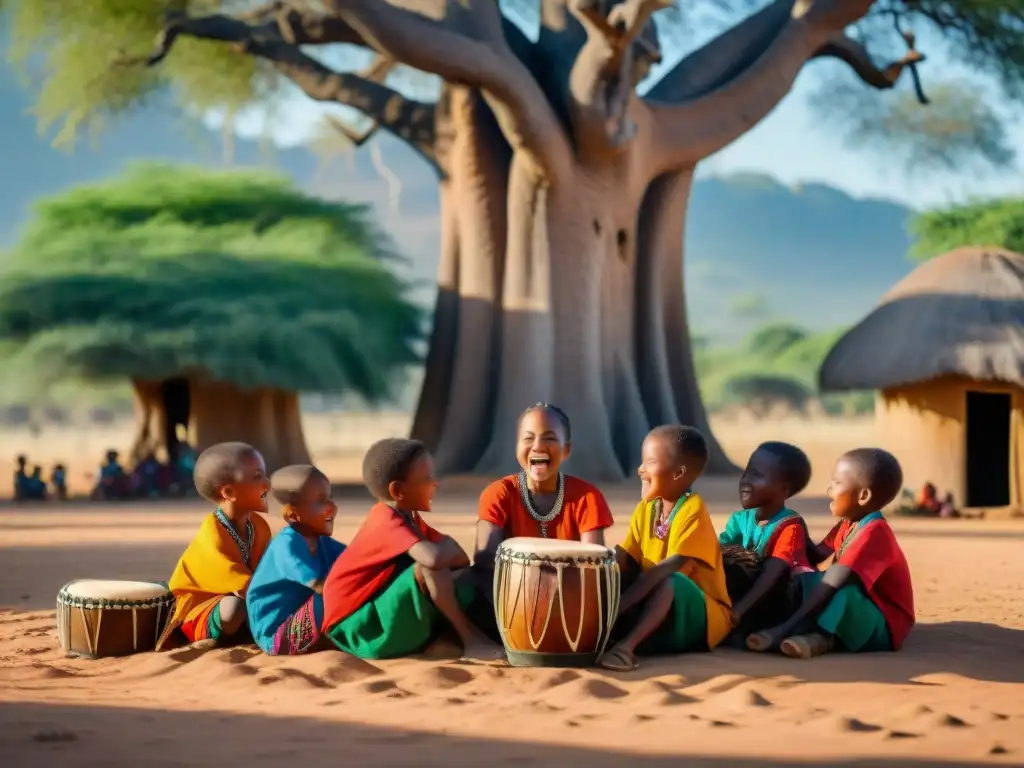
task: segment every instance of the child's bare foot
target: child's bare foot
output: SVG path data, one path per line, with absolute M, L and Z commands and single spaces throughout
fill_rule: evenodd
M 202 651 L 210 650 L 219 647 L 219 641 L 215 638 L 209 638 L 193 642 L 187 646 L 187 650 Z
M 611 648 L 598 659 L 598 666 L 605 669 L 613 671 L 629 671 L 639 668 L 639 663 L 633 651 L 622 646 L 618 645 Z
M 783 638 L 774 633 L 769 630 L 751 634 L 747 636 L 745 643 L 747 649 L 756 652 L 766 652 L 778 648 Z
M 507 657 L 504 649 L 497 645 L 486 640 L 481 640 L 467 644 L 464 648 L 461 658 L 462 660 L 486 662 L 501 661 L 507 661 Z
M 811 633 L 803 635 L 793 636 L 782 641 L 780 648 L 783 654 L 793 658 L 808 659 L 825 654 L 831 651 L 834 645 L 834 637 L 819 633 Z

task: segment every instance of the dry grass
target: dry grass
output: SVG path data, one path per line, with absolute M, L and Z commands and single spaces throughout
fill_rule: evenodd
M 811 457 L 815 472 L 809 488 L 820 491 L 827 483 L 832 463 L 841 453 L 850 448 L 874 443 L 874 418 L 855 419 L 801 418 L 792 417 L 766 420 L 723 418 L 713 420 L 712 425 L 716 435 L 732 460 L 741 466 L 757 444 L 765 440 L 780 439 L 800 445 Z M 0 442 L 5 448 L 5 455 L 0 456 L 0 496 L 10 497 L 15 454 L 26 453 L 30 462 L 42 464 L 46 477 L 54 463 L 63 462 L 68 468 L 71 493 L 86 493 L 92 487 L 94 476 L 106 450 L 111 447 L 123 448 L 130 443 L 131 423 L 121 422 L 105 428 L 48 428 L 35 437 L 26 430 L 0 430 Z M 364 412 L 306 416 L 303 420 L 308 443 L 315 460 L 336 482 L 357 481 L 360 475 L 362 457 L 367 447 L 382 436 L 408 434 L 412 415 L 406 413 L 383 412 Z

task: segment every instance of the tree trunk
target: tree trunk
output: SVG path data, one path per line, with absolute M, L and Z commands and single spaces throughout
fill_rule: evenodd
M 273 389 L 242 390 L 229 384 L 192 381 L 191 386 L 191 415 L 189 432 L 195 436 L 195 449 L 200 452 L 214 444 L 222 442 L 239 441 L 251 444 L 262 454 L 269 472 L 286 465 L 310 463 L 310 457 L 304 440 L 297 394 Z
M 693 173 L 670 174 L 656 180 L 638 200 L 630 189 L 624 163 L 576 170 L 576 176 L 553 187 L 538 181 L 520 157 L 513 159 L 508 188 L 508 236 L 503 285 L 499 366 L 500 385 L 494 396 L 493 421 L 467 421 L 462 428 L 491 439 L 479 462 L 447 462 L 444 470 L 496 474 L 515 470 L 515 422 L 525 407 L 540 401 L 555 403 L 567 411 L 573 425 L 573 450 L 569 470 L 592 480 L 617 481 L 633 473 L 644 436 L 655 425 L 680 422 L 696 426 L 709 438 L 709 473 L 726 473 L 736 471 L 711 433 L 694 372 L 684 296 L 682 227 Z M 445 434 L 455 431 L 449 416 Z
M 501 303 L 506 237 L 505 201 L 507 188 L 509 150 L 493 117 L 478 94 L 468 89 L 451 87 L 447 97 L 452 138 L 444 159 L 447 178 L 441 182 L 442 248 L 437 306 L 422 391 L 411 434 L 426 443 L 434 453 L 438 472 L 461 472 L 476 464 L 489 436 L 479 426 L 493 420 L 500 332 Z
M 135 433 L 130 450 L 131 462 L 137 462 L 152 454 L 160 461 L 168 461 L 165 406 L 162 399 L 160 381 L 155 381 L 132 380 L 134 407 Z

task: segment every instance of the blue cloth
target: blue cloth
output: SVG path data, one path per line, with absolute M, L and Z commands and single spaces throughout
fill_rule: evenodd
M 756 517 L 757 509 L 747 509 L 738 511 L 732 514 L 719 538 L 719 542 L 721 546 L 736 545 L 756 552 L 758 556 L 763 558 L 766 554 L 765 550 L 780 523 L 799 516 L 796 512 L 784 507 L 763 525 L 759 525 Z
M 310 585 L 326 578 L 335 560 L 345 550 L 345 545 L 328 536 L 321 536 L 317 542 L 317 552 L 313 556 L 304 537 L 289 526 L 273 538 L 253 574 L 246 596 L 247 615 L 252 636 L 261 649 L 268 653 L 272 652 L 275 633 L 282 624 L 315 594 Z M 317 622 L 323 621 L 322 595 L 316 601 Z

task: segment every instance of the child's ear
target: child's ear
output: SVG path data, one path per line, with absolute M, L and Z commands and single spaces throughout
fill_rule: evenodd
M 220 492 L 220 496 L 222 500 L 229 501 L 235 501 L 235 492 L 233 486 L 229 485 L 221 486 Z
M 673 479 L 681 479 L 686 476 L 687 468 L 685 465 L 680 465 L 677 469 L 673 476 Z
M 873 495 L 870 488 L 862 488 L 858 494 L 858 505 L 862 507 L 867 507 L 871 502 Z
M 391 498 L 397 502 L 401 502 L 404 496 L 403 489 L 403 483 L 400 481 L 391 481 L 388 486 L 388 491 Z
M 566 442 L 563 451 L 562 461 L 566 460 L 570 457 L 572 450 L 572 442 Z
M 286 504 L 282 511 L 284 520 L 289 523 L 294 523 L 298 521 L 298 514 L 295 508 L 292 504 Z

